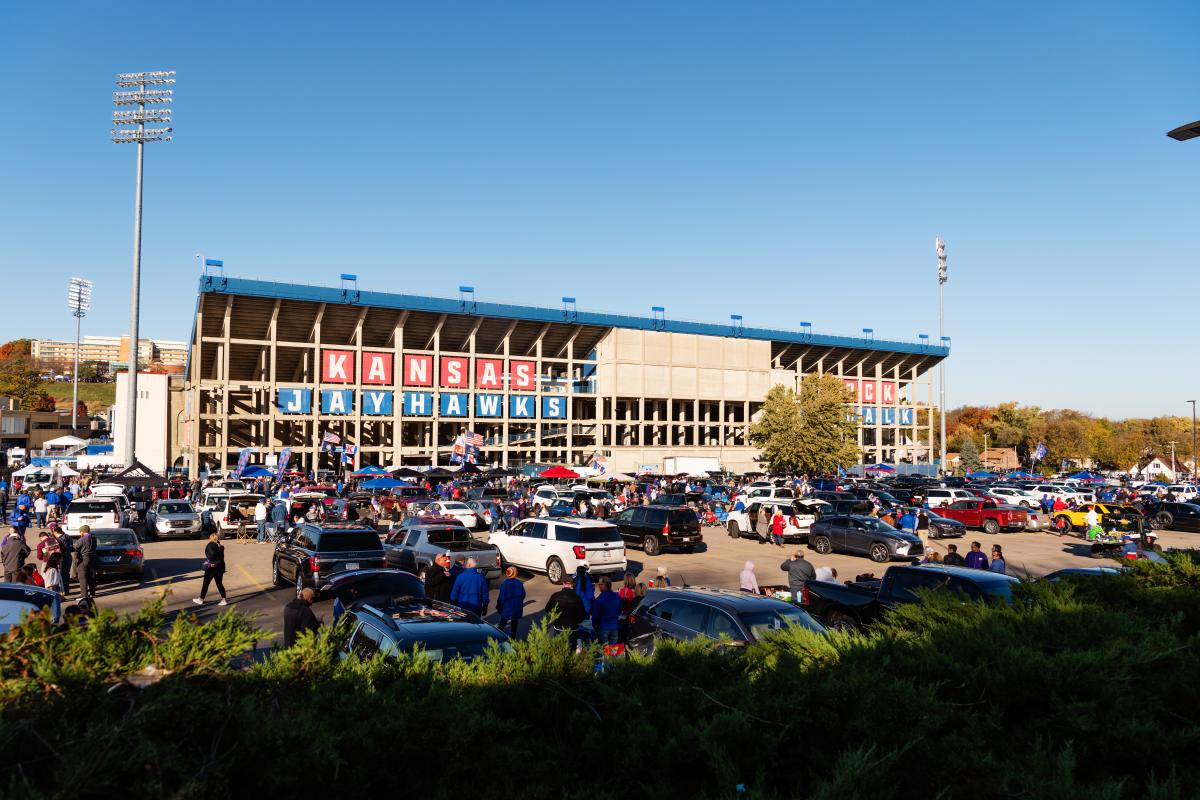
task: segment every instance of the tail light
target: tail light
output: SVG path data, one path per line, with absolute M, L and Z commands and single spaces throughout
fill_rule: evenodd
M 499 568 L 502 564 L 502 559 L 498 550 L 495 559 L 495 565 Z
M 315 574 L 319 572 L 320 568 L 320 561 L 319 557 L 315 556 L 311 556 L 308 560 L 309 568 L 311 572 Z
M 143 551 L 139 549 L 127 549 L 123 551 L 123 555 L 127 556 L 142 557 L 143 555 Z
M 120 525 L 120 520 L 118 511 L 113 511 L 114 517 L 113 522 L 118 528 Z
M 575 558 L 582 560 L 586 558 L 586 547 L 579 545 L 575 545 L 572 549 Z
M 662 534 L 665 536 L 669 534 L 670 532 L 669 523 L 665 523 L 662 529 Z
M 800 600 L 801 604 L 806 606 L 810 604 L 811 597 L 810 592 L 806 584 L 801 591 L 801 595 Z

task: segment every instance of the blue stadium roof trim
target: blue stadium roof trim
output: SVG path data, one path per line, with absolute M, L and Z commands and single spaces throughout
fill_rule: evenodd
M 433 313 L 493 317 L 534 322 L 573 324 L 726 337 L 945 357 L 949 355 L 949 347 L 920 343 L 812 333 L 726 324 L 693 322 L 649 317 L 570 310 L 569 314 L 561 308 L 548 308 L 488 302 L 293 284 L 204 274 L 200 280 L 200 294 L 219 294 L 421 311 Z

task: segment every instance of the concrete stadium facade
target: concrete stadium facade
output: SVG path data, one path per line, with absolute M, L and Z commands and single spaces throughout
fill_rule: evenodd
M 859 417 L 859 445 L 863 462 L 933 465 L 933 388 L 929 370 L 949 352 L 926 341 L 899 342 L 781 330 L 670 320 L 660 308 L 647 317 L 582 312 L 569 303 L 558 309 L 476 302 L 470 293 L 451 299 L 288 284 L 205 275 L 201 280 L 189 350 L 184 408 L 177 423 L 179 465 L 192 469 L 231 469 L 243 448 L 257 448 L 250 463 L 269 463 L 287 447 L 297 468 L 333 467 L 336 456 L 321 452 L 321 441 L 329 432 L 358 448 L 357 465 L 447 465 L 458 435 L 468 430 L 482 437 L 479 464 L 589 463 L 596 454 L 606 456 L 610 470 L 660 469 L 670 457 L 712 457 L 736 472 L 754 469 L 758 452 L 748 441 L 748 430 L 772 384 L 796 387 L 805 373 L 839 375 L 857 395 L 846 411 Z

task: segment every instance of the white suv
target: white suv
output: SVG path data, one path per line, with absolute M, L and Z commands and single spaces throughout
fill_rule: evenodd
M 994 487 L 989 490 L 989 494 L 1003 499 L 1009 504 L 1016 506 L 1022 506 L 1030 508 L 1037 507 L 1041 496 L 1018 488 L 1010 487 Z
M 926 489 L 926 502 L 930 508 L 945 507 L 956 501 L 961 500 L 971 499 L 975 497 L 972 493 L 964 489 L 948 488 L 932 488 Z
M 627 567 L 624 543 L 617 527 L 607 522 L 588 519 L 527 518 L 506 532 L 499 528 L 488 536 L 489 543 L 498 549 L 505 564 L 537 572 L 544 572 L 552 583 L 558 584 L 580 566 L 587 566 L 591 574 L 610 573 L 623 574 Z
M 103 528 L 120 528 L 127 527 L 127 517 L 121 505 L 115 497 L 92 496 L 70 501 L 64 523 L 65 531 L 71 536 L 79 536 L 79 526 L 86 524 L 93 530 Z

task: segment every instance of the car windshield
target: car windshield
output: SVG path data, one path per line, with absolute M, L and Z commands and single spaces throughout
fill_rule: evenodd
M 326 531 L 320 535 L 318 550 L 325 552 L 345 552 L 355 550 L 371 550 L 381 548 L 381 542 L 377 535 L 368 531 L 330 532 Z
M 671 523 L 692 523 L 696 522 L 696 517 L 694 512 L 688 509 L 672 509 L 668 511 L 668 521 Z
M 137 543 L 133 533 L 113 532 L 99 532 L 94 535 L 98 547 L 106 547 L 135 546 Z
M 770 632 L 780 630 L 786 627 L 796 625 L 815 632 L 822 632 L 822 626 L 813 619 L 809 614 L 798 608 L 782 606 L 768 610 L 740 613 L 741 619 L 750 631 L 755 640 L 761 640 Z
M 158 513 L 163 514 L 187 514 L 194 513 L 192 506 L 188 503 L 178 502 L 160 503 L 158 509 Z
M 877 519 L 871 518 L 860 520 L 866 530 L 881 531 L 891 531 L 896 529 Z
M 1005 580 L 1001 581 L 988 581 L 980 584 L 980 587 L 988 597 L 989 600 L 997 600 L 1009 604 L 1013 602 L 1012 586 L 1013 582 Z
M 465 527 L 445 527 L 427 530 L 427 539 L 430 544 L 440 545 L 465 542 L 471 538 L 469 533 Z

